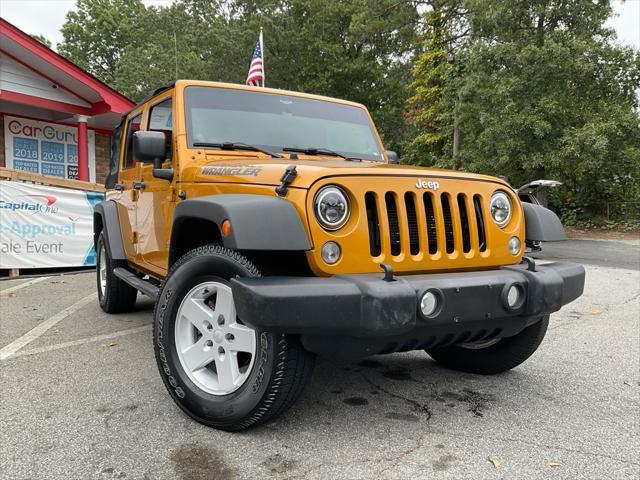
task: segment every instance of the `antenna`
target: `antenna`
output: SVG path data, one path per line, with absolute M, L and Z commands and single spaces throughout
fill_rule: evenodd
M 178 55 L 177 48 L 177 37 L 175 29 L 173 32 L 174 38 L 174 50 L 175 70 L 175 80 L 178 80 L 178 58 L 177 53 Z

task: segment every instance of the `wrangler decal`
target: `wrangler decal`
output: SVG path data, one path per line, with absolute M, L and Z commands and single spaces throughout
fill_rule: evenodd
M 258 176 L 262 169 L 262 167 L 256 166 L 241 166 L 237 165 L 235 166 L 225 166 L 207 167 L 203 167 L 202 174 L 207 175 L 226 175 L 249 176 Z

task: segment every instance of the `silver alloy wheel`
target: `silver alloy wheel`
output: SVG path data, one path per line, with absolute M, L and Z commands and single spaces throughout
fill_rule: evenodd
M 183 299 L 178 310 L 175 325 L 175 344 L 179 360 L 185 372 L 198 388 L 213 395 L 227 395 L 240 388 L 247 379 L 254 363 L 256 348 L 256 338 L 254 330 L 237 322 L 235 307 L 231 288 L 227 285 L 219 282 L 206 282 L 193 287 Z
M 99 256 L 99 278 L 100 292 L 103 297 L 105 294 L 107 282 L 107 269 L 106 256 L 106 252 L 104 244 L 102 244 L 100 249 Z
M 477 342 L 467 343 L 463 343 L 459 344 L 459 346 L 466 349 L 477 350 L 487 348 L 499 342 L 501 338 L 495 338 L 489 340 Z

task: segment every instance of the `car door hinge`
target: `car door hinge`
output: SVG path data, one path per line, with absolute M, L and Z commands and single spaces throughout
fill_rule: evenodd
M 133 231 L 132 234 L 132 242 L 133 244 L 137 244 L 139 240 L 139 236 L 137 231 Z
M 170 187 L 169 194 L 169 202 L 175 202 L 176 200 L 176 188 L 174 187 Z

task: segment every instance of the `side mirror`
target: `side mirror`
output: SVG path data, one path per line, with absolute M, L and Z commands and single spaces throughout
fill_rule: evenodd
M 133 154 L 135 159 L 144 163 L 152 163 L 154 168 L 152 173 L 155 178 L 163 179 L 172 182 L 174 173 L 172 168 L 162 168 L 162 163 L 166 158 L 166 138 L 164 132 L 154 131 L 138 131 L 133 134 Z
M 387 150 L 386 153 L 388 160 L 389 164 L 399 164 L 399 159 L 398 154 L 394 151 Z
M 144 163 L 161 163 L 165 158 L 166 141 L 164 132 L 152 131 L 138 131 L 133 134 L 133 155 L 135 159 Z

